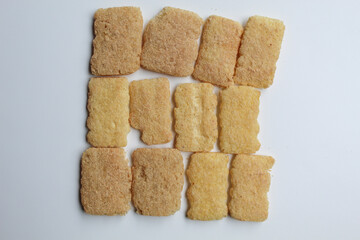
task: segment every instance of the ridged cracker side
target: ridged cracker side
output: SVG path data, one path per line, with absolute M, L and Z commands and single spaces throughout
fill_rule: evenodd
M 240 42 L 240 38 L 243 32 L 243 28 L 240 23 L 234 21 L 229 19 L 217 16 L 210 16 L 205 22 L 202 34 L 200 48 L 194 71 L 192 75 L 195 79 L 206 82 L 208 82 L 221 87 L 227 87 L 233 85 L 233 78 Z
M 94 16 L 94 31 L 95 37 L 93 41 L 93 55 L 91 59 L 91 71 L 93 75 L 103 76 L 116 75 L 123 75 L 132 73 L 136 71 L 140 68 L 140 59 L 142 43 L 143 17 L 139 7 L 117 7 L 115 8 L 101 9 L 97 10 Z
M 141 148 L 135 150 L 132 155 L 132 171 L 133 175 L 132 190 L 132 197 L 133 203 L 138 213 L 143 215 L 158 216 L 168 216 L 173 214 L 180 209 L 181 203 L 181 194 L 184 182 L 184 169 L 183 160 L 180 152 L 175 149 L 149 149 Z
M 201 27 L 203 21 L 197 14 L 190 11 L 169 7 L 165 7 L 160 13 L 150 20 L 145 29 L 143 37 L 143 48 L 141 58 L 141 66 L 148 70 L 167 74 L 169 75 L 182 77 L 191 75 L 194 69 L 194 65 L 198 52 L 198 46 L 197 41 L 200 35 Z
M 127 144 L 127 135 L 130 131 L 129 120 L 129 86 L 127 78 L 91 78 L 89 85 L 88 102 L 87 107 L 89 114 L 87 121 L 87 126 L 89 130 L 87 137 L 88 142 L 95 147 L 125 147 Z
M 189 165 L 186 172 L 189 182 L 189 187 L 187 191 L 187 198 L 190 206 L 187 212 L 187 217 L 194 220 L 218 220 L 227 216 L 228 211 L 227 204 L 228 172 L 229 172 L 227 165 L 229 159 L 228 155 L 221 153 L 196 153 L 191 156 Z
M 257 137 L 259 130 L 259 125 L 257 119 L 259 112 L 259 102 L 260 92 L 252 87 L 240 86 L 232 86 L 227 89 L 220 91 L 219 125 L 220 129 L 219 136 L 219 144 L 221 152 L 234 154 L 239 153 L 255 153 L 260 147 L 260 143 Z
M 231 185 L 229 193 L 230 193 L 229 210 L 231 217 L 244 221 L 265 221 L 268 216 L 268 208 L 269 204 L 267 194 L 269 190 L 271 177 L 269 171 L 272 167 L 274 163 L 274 159 L 270 156 L 248 155 L 241 154 L 236 156 L 232 162 L 230 172 L 230 177 Z
M 187 83 L 178 85 L 174 94 L 176 108 L 174 109 L 175 123 L 175 132 L 177 133 L 175 143 L 175 147 L 181 151 L 196 152 L 211 151 L 213 148 L 218 136 L 217 123 L 217 118 L 215 112 L 217 104 L 217 98 L 213 91 L 213 85 L 206 83 Z
M 285 27 L 282 21 L 265 17 L 258 16 L 250 17 L 245 27 L 245 30 L 242 39 L 234 78 L 234 82 L 238 84 L 252 86 L 258 88 L 266 88 L 272 85 L 276 67 L 276 63 L 278 59 Z
M 86 213 L 94 215 L 125 215 L 130 208 L 131 194 L 131 171 L 123 149 L 117 148 L 89 148 L 83 153 L 81 163 L 81 187 L 80 191 L 81 195 L 81 203 Z
M 142 135 L 141 137 L 142 141 L 148 145 L 161 144 L 170 142 L 173 136 L 171 129 L 171 113 L 170 90 L 169 82 L 167 78 L 158 78 L 154 79 L 149 79 L 130 82 L 130 123 L 132 127 L 141 131 Z

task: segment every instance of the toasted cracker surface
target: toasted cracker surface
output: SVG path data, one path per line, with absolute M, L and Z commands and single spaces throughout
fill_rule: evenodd
M 219 144 L 221 152 L 234 154 L 235 153 L 255 153 L 260 147 L 260 143 L 257 137 L 259 130 L 259 125 L 257 121 L 259 110 L 259 102 L 260 92 L 252 87 L 240 86 L 232 86 L 227 89 L 220 91 L 219 123 L 220 127 L 219 140 Z
M 97 10 L 94 16 L 94 31 L 95 37 L 93 41 L 93 55 L 91 59 L 91 74 L 104 76 L 107 75 L 121 75 L 133 73 L 140 68 L 140 57 L 141 53 L 143 20 L 140 8 L 136 7 L 114 7 L 116 8 L 101 9 Z
M 213 85 L 206 83 L 186 83 L 178 85 L 174 94 L 176 106 L 174 110 L 175 122 L 175 132 L 177 133 L 175 143 L 176 148 L 182 151 L 194 152 L 211 151 L 213 148 L 218 136 L 217 123 L 217 119 L 215 114 L 215 110 L 217 105 L 217 98 L 213 91 Z
M 171 129 L 171 113 L 170 90 L 168 78 L 158 78 L 154 79 L 149 79 L 130 82 L 130 123 L 132 127 L 139 129 L 142 133 L 141 139 L 148 145 L 168 143 L 173 137 Z
M 229 210 L 231 217 L 244 221 L 265 221 L 268 216 L 268 207 L 269 203 L 267 197 L 267 193 L 269 190 L 271 177 L 269 171 L 272 167 L 274 163 L 274 159 L 270 156 L 250 155 L 241 154 L 236 156 L 232 162 L 230 172 L 230 177 L 231 185 L 229 193 L 230 193 Z
M 241 43 L 234 79 L 234 82 L 242 85 L 246 85 L 261 88 L 266 88 L 272 85 L 276 67 L 276 63 L 278 59 L 285 27 L 282 21 L 265 17 L 258 16 L 254 16 L 249 18 L 248 22 L 247 22 Z
M 81 195 L 81 203 L 86 213 L 94 215 L 125 215 L 130 208 L 131 194 L 131 171 L 125 156 L 124 150 L 119 148 L 89 148 L 83 153 L 81 163 L 81 187 L 80 191 Z
M 191 157 L 188 169 L 186 171 L 189 182 L 189 187 L 187 191 L 187 196 L 190 206 L 187 212 L 187 216 L 191 219 L 196 220 L 217 220 L 227 216 L 228 211 L 227 204 L 228 173 L 229 171 L 227 167 L 229 158 L 228 155 L 221 153 L 194 153 Z
M 141 58 L 141 66 L 148 70 L 167 74 L 169 75 L 182 77 L 191 75 L 194 69 L 194 65 L 198 52 L 198 46 L 197 41 L 200 35 L 201 27 L 203 20 L 196 14 L 192 12 L 180 9 L 169 7 L 165 7 L 160 13 L 150 20 L 145 29 L 143 37 L 143 48 Z
M 211 83 L 218 86 L 227 87 L 233 84 L 233 78 L 236 61 L 240 43 L 240 38 L 243 32 L 243 28 L 240 23 L 234 21 L 229 19 L 217 16 L 210 16 L 205 22 L 202 34 L 200 48 L 194 71 L 192 75 L 195 79 L 202 81 Z
M 87 121 L 87 126 L 89 130 L 87 137 L 88 142 L 95 147 L 125 147 L 127 144 L 127 135 L 130 131 L 129 120 L 129 90 L 127 78 L 92 78 L 89 83 L 88 103 L 87 106 L 89 114 Z
M 180 209 L 181 201 L 181 193 L 184 182 L 184 169 L 183 160 L 180 152 L 175 149 L 151 149 L 141 148 L 135 150 L 132 155 L 132 171 L 133 175 L 132 190 L 132 197 L 133 203 L 138 213 L 143 215 L 158 216 L 166 216 L 171 215 Z

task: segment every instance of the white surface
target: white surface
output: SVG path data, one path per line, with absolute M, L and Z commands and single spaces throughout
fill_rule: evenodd
M 0 4 L 0 191 L 0 239 L 125 239 L 129 238 L 146 239 L 219 239 L 225 236 L 229 239 L 360 239 L 360 173 L 359 148 L 360 125 L 360 83 L 359 79 L 360 5 L 358 1 L 293 1 L 207 1 L 202 3 L 191 0 L 173 2 L 169 1 L 91 1 L 87 0 L 75 1 L 66 0 L 58 1 L 3 1 Z M 132 209 L 125 217 L 90 216 L 82 212 L 79 201 L 79 167 L 81 154 L 87 148 L 85 123 L 87 116 L 86 107 L 92 35 L 92 16 L 97 8 L 133 5 L 141 7 L 145 23 L 164 6 L 173 6 L 194 11 L 204 18 L 214 14 L 245 22 L 249 16 L 257 14 L 281 19 L 285 22 L 286 28 L 282 49 L 273 86 L 262 92 L 259 118 L 261 149 L 258 153 L 273 155 L 276 159 L 270 191 L 270 218 L 264 223 L 239 222 L 229 217 L 219 221 L 203 222 L 188 220 L 185 216 L 187 205 L 183 200 L 181 210 L 171 217 L 147 217 L 136 215 Z M 146 146 L 139 142 L 139 133 L 133 129 L 129 135 L 128 156 L 135 148 Z M 127 76 L 130 80 L 163 76 L 140 69 L 134 74 Z M 194 81 L 189 78 L 175 78 L 169 77 L 172 89 L 179 83 Z

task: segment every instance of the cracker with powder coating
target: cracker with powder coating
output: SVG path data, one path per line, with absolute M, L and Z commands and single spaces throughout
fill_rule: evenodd
M 183 160 L 180 152 L 175 149 L 151 149 L 141 148 L 135 150 L 132 155 L 132 171 L 133 175 L 132 188 L 132 200 L 138 214 L 153 216 L 168 216 L 173 214 L 180 209 L 181 201 L 181 194 L 184 182 L 184 169 Z
M 265 221 L 268 216 L 268 208 L 269 204 L 267 196 L 267 192 L 269 191 L 271 177 L 269 171 L 272 167 L 274 163 L 274 159 L 270 156 L 250 155 L 241 154 L 236 156 L 232 162 L 230 172 L 230 177 L 231 185 L 229 193 L 230 197 L 229 206 L 229 211 L 232 218 L 244 221 Z
M 94 16 L 94 31 L 95 37 L 93 41 L 93 55 L 91 59 L 91 73 L 98 76 L 121 75 L 129 74 L 137 71 L 140 67 L 140 58 L 142 43 L 142 36 L 143 20 L 140 8 L 136 7 L 114 7 L 116 8 L 101 9 L 97 10 Z
M 141 66 L 146 69 L 151 71 L 163 73 L 174 76 L 183 77 L 191 75 L 194 69 L 194 65 L 198 52 L 198 46 L 197 41 L 200 35 L 201 27 L 203 21 L 197 14 L 190 11 L 169 7 L 164 7 L 160 13 L 150 20 L 145 29 L 143 37 L 143 47 L 141 57 Z
M 245 28 L 239 51 L 239 57 L 237 61 L 236 71 L 234 78 L 234 82 L 243 85 L 252 86 L 258 88 L 266 88 L 272 85 L 276 67 L 276 63 L 279 57 L 282 40 L 284 33 L 285 27 L 282 21 L 270 18 L 258 16 L 254 16 L 249 18 Z
M 172 125 L 171 117 L 171 113 L 170 90 L 168 78 L 157 78 L 155 79 L 148 79 L 136 81 L 132 81 L 130 84 L 130 123 L 132 127 L 141 131 L 142 135 L 141 137 L 142 141 L 148 145 L 161 144 L 170 142 L 172 138 L 171 123 Z
M 234 21 L 229 19 L 217 16 L 210 16 L 205 22 L 202 34 L 200 48 L 194 71 L 192 75 L 195 79 L 205 82 L 208 82 L 221 87 L 227 87 L 233 84 L 233 78 L 236 61 L 240 43 L 240 38 L 243 32 L 243 28 L 240 23 Z
M 80 192 L 82 205 L 86 213 L 94 215 L 125 215 L 130 208 L 131 194 L 131 171 L 123 149 L 117 148 L 89 148 L 83 153 L 81 163 L 81 187 Z
M 128 80 L 125 78 L 92 78 L 89 83 L 88 103 L 87 107 L 89 114 L 87 121 L 87 126 L 89 130 L 87 137 L 88 142 L 95 147 L 125 147 L 127 144 L 127 135 L 130 131 L 129 120 L 129 93 Z
M 191 219 L 196 220 L 217 220 L 227 216 L 228 211 L 227 204 L 228 173 L 229 171 L 227 166 L 229 158 L 228 155 L 221 153 L 194 153 L 191 157 L 188 169 L 186 171 L 189 182 L 189 187 L 187 191 L 187 197 L 190 206 L 187 212 L 187 216 Z
M 260 147 L 260 143 L 257 137 L 259 130 L 259 125 L 257 119 L 259 111 L 259 102 L 260 92 L 252 87 L 240 86 L 232 86 L 227 89 L 220 91 L 219 123 L 220 128 L 219 139 L 219 144 L 221 152 L 233 154 L 240 153 L 255 153 Z
M 174 110 L 175 122 L 175 132 L 177 133 L 175 143 L 175 147 L 181 151 L 196 152 L 211 151 L 213 148 L 218 136 L 217 123 L 217 119 L 215 114 L 215 110 L 217 105 L 217 98 L 213 91 L 213 85 L 206 83 L 186 83 L 178 85 L 174 94 L 176 106 Z

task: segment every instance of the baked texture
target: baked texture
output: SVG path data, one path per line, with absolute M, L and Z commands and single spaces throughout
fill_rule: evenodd
M 250 155 L 240 154 L 235 157 L 232 162 L 230 172 L 230 178 L 231 186 L 229 192 L 230 197 L 229 206 L 229 212 L 231 217 L 244 221 L 265 221 L 268 216 L 268 208 L 269 204 L 267 196 L 267 192 L 269 191 L 271 177 L 269 171 L 272 167 L 274 163 L 274 159 L 270 156 Z
M 141 131 L 142 135 L 141 137 L 142 141 L 148 145 L 161 144 L 170 142 L 173 136 L 171 129 L 171 113 L 170 90 L 169 82 L 167 78 L 158 78 L 154 79 L 148 79 L 136 81 L 132 81 L 130 84 L 130 123 L 132 127 Z
M 143 20 L 140 8 L 136 7 L 114 7 L 116 8 L 101 9 L 97 10 L 94 16 L 94 31 L 95 37 L 93 41 L 93 55 L 91 59 L 91 74 L 101 76 L 116 75 L 123 75 L 132 73 L 136 71 L 140 68 L 140 59 L 142 43 L 142 38 Z
M 233 154 L 240 153 L 255 153 L 260 147 L 260 143 L 257 137 L 259 130 L 259 125 L 257 121 L 259 110 L 259 102 L 260 92 L 252 87 L 240 86 L 232 86 L 227 89 L 220 91 L 219 123 L 220 127 L 219 140 L 219 144 L 221 152 Z
M 272 85 L 276 67 L 276 63 L 278 59 L 285 27 L 282 21 L 265 17 L 258 16 L 254 16 L 249 18 L 241 41 L 241 45 L 239 51 L 239 57 L 237 61 L 236 70 L 234 78 L 234 82 L 238 84 L 252 86 L 258 88 L 266 88 Z
M 143 47 L 141 57 L 141 66 L 148 70 L 167 74 L 169 75 L 183 77 L 191 75 L 194 69 L 194 65 L 198 52 L 198 46 L 197 41 L 200 35 L 201 27 L 203 21 L 197 14 L 190 11 L 169 7 L 164 7 L 160 13 L 150 20 L 145 29 L 143 37 Z
M 175 149 L 153 149 L 139 148 L 134 151 L 132 155 L 132 171 L 133 175 L 132 188 L 132 200 L 138 214 L 153 216 L 168 216 L 173 214 L 180 209 L 181 203 L 181 194 L 184 182 L 184 169 L 183 160 L 180 152 Z
M 217 220 L 227 216 L 228 211 L 227 204 L 228 173 L 229 171 L 227 166 L 229 158 L 228 155 L 221 153 L 194 153 L 191 157 L 188 169 L 186 171 L 189 182 L 189 187 L 187 191 L 187 196 L 190 207 L 187 212 L 187 216 L 191 219 L 196 220 Z
M 199 53 L 192 76 L 196 79 L 204 82 L 208 82 L 221 87 L 227 87 L 233 85 L 233 78 L 240 42 L 240 38 L 243 32 L 243 28 L 240 23 L 234 21 L 229 19 L 217 16 L 210 16 L 205 22 L 202 34 Z
M 127 135 L 130 131 L 129 120 L 129 86 L 127 78 L 91 78 L 89 83 L 88 102 L 87 107 L 89 114 L 87 121 L 87 126 L 89 130 L 87 137 L 88 142 L 95 147 L 125 147 L 127 144 Z
M 215 114 L 217 103 L 217 98 L 213 91 L 214 87 L 210 84 L 206 83 L 187 83 L 178 85 L 174 94 L 175 102 L 176 106 L 174 110 L 175 122 L 175 132 L 177 133 L 175 143 L 175 147 L 181 151 L 196 152 L 211 151 L 213 148 L 218 136 L 217 123 L 217 118 Z
M 81 163 L 81 187 L 80 191 L 81 195 L 81 203 L 86 213 L 94 215 L 125 215 L 130 208 L 131 194 L 131 171 L 123 149 L 117 148 L 89 148 L 83 153 Z

